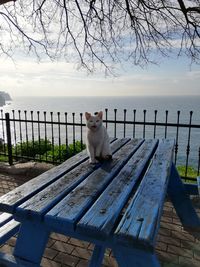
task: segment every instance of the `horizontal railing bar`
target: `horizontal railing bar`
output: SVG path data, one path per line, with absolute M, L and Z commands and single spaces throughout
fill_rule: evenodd
M 34 120 L 16 119 L 11 119 L 10 117 L 10 121 L 21 122 L 39 123 L 59 125 L 65 125 L 74 126 L 72 125 L 79 126 L 85 126 L 87 125 L 83 123 L 71 122 L 62 122 L 52 121 Z M 200 125 L 198 124 L 191 124 L 181 123 L 177 124 L 175 123 L 171 123 L 151 122 L 145 121 L 145 125 L 155 126 L 153 125 L 160 126 L 178 127 L 187 128 L 189 127 L 194 128 L 200 128 Z M 136 125 L 144 125 L 144 122 L 142 121 L 138 121 L 132 122 L 134 121 L 128 121 L 124 122 L 123 120 L 103 120 L 103 122 L 116 124 L 123 124 L 125 123 L 131 125 L 135 124 Z M 5 120 L 4 118 L 0 120 Z

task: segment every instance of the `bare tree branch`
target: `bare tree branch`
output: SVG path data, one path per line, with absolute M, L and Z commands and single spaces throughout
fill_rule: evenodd
M 17 0 L 0 0 L 0 5 L 10 2 L 15 2 Z
M 19 0 L 15 2 L 11 2 L 8 0 L 0 0 L 0 16 L 1 22 L 0 33 L 2 37 L 0 45 L 0 53 L 12 56 L 16 50 L 22 49 L 25 51 L 33 53 L 39 58 L 45 54 L 52 59 L 56 59 L 63 56 L 67 61 L 71 60 L 78 63 L 89 71 L 95 70 L 96 66 L 101 65 L 104 69 L 109 70 L 113 64 L 130 61 L 132 63 L 142 66 L 151 62 L 155 62 L 158 55 L 162 56 L 179 55 L 185 54 L 193 62 L 200 63 L 200 0 L 160 0 L 84 0 L 80 1 L 76 0 Z

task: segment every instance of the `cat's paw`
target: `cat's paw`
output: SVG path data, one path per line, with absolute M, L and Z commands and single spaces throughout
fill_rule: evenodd
M 103 160 L 104 159 L 100 156 L 96 156 L 95 158 L 98 162 L 102 162 Z
M 104 155 L 104 160 L 112 160 L 112 155 L 106 155 L 105 157 Z
M 91 164 L 95 164 L 99 162 L 95 159 L 91 159 L 90 157 L 89 162 Z

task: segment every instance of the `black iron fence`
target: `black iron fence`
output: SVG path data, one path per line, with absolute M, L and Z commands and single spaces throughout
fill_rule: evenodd
M 7 159 L 10 164 L 21 159 L 49 162 L 54 164 L 58 164 L 74 154 L 85 148 L 85 125 L 83 113 L 78 114 L 74 113 L 70 114 L 57 112 L 41 112 L 13 111 L 10 113 L 4 113 L 1 109 L 0 120 L 0 154 L 3 160 Z M 176 165 L 181 166 L 184 177 L 189 177 L 190 169 L 199 175 L 200 167 L 200 123 L 193 120 L 193 112 L 191 111 L 187 117 L 181 118 L 181 112 L 179 111 L 173 115 L 173 121 L 169 119 L 169 111 L 166 110 L 161 117 L 156 109 L 150 116 L 144 109 L 139 116 L 135 109 L 130 115 L 125 108 L 120 114 L 117 109 L 108 112 L 108 109 L 105 109 L 104 116 L 104 123 L 111 138 L 112 137 L 151 138 L 173 138 L 175 142 L 174 160 Z

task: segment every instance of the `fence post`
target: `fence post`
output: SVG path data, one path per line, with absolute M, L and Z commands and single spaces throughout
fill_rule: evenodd
M 8 160 L 10 165 L 13 165 L 12 150 L 11 134 L 10 125 L 10 118 L 9 113 L 5 113 L 6 125 L 7 142 L 8 152 Z

